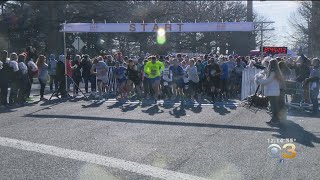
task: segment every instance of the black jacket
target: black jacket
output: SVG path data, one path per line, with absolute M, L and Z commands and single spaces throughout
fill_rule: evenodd
M 0 83 L 1 87 L 3 85 L 8 85 L 8 84 L 12 79 L 13 69 L 9 66 L 9 62 L 5 62 L 4 64 L 3 62 L 2 69 L 0 69 Z
M 56 77 L 58 81 L 63 81 L 65 77 L 65 66 L 63 62 L 62 61 L 58 61 L 57 63 L 56 70 Z
M 310 68 L 306 65 L 308 64 L 301 64 L 300 66 L 296 67 L 296 72 L 297 76 L 296 81 L 298 82 L 302 82 L 307 78 L 309 77 L 310 73 Z
M 82 66 L 82 77 L 86 78 L 90 77 L 90 72 L 92 65 L 91 61 L 87 59 L 82 59 L 81 63 L 80 64 L 81 68 Z

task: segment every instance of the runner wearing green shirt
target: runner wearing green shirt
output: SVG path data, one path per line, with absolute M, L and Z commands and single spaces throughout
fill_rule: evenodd
M 147 62 L 145 66 L 144 67 L 144 71 L 148 76 L 149 80 L 150 79 L 152 87 L 154 91 L 155 102 L 156 101 L 157 101 L 159 95 L 160 87 L 161 71 L 164 71 L 165 67 L 163 63 L 157 60 L 155 56 L 152 56 L 151 59 L 151 61 Z

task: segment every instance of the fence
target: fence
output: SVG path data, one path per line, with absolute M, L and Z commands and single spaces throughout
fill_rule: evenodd
M 257 86 L 257 85 L 254 81 L 255 75 L 261 71 L 261 69 L 253 68 L 246 68 L 242 73 L 242 78 L 241 95 L 241 100 L 243 100 L 250 95 L 254 94 L 256 90 Z
M 109 91 L 115 93 L 117 89 L 116 77 L 115 76 L 113 72 L 114 72 L 115 66 L 108 66 L 107 75 L 108 78 L 106 79 L 108 80 L 107 84 L 109 88 Z

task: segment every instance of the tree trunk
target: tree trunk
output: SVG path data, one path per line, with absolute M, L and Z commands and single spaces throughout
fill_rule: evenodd
M 48 41 L 47 48 L 46 48 L 48 52 L 46 52 L 46 53 L 62 54 L 64 45 L 63 42 L 63 33 L 59 32 L 60 25 L 57 16 L 58 18 L 58 13 L 61 12 L 60 8 L 51 8 L 53 7 L 57 7 L 59 6 L 59 2 L 53 1 L 48 1 L 49 5 L 48 3 L 49 15 L 48 19 L 49 21 L 48 26 L 49 26 L 48 30 L 47 43 Z

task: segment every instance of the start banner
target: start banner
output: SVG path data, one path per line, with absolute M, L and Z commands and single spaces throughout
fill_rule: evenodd
M 160 29 L 164 29 L 166 33 L 167 32 L 207 32 L 230 31 L 241 31 L 248 32 L 254 30 L 254 22 L 208 22 L 204 23 L 70 23 L 62 24 L 61 32 L 71 33 L 86 32 L 145 32 L 156 32 Z

